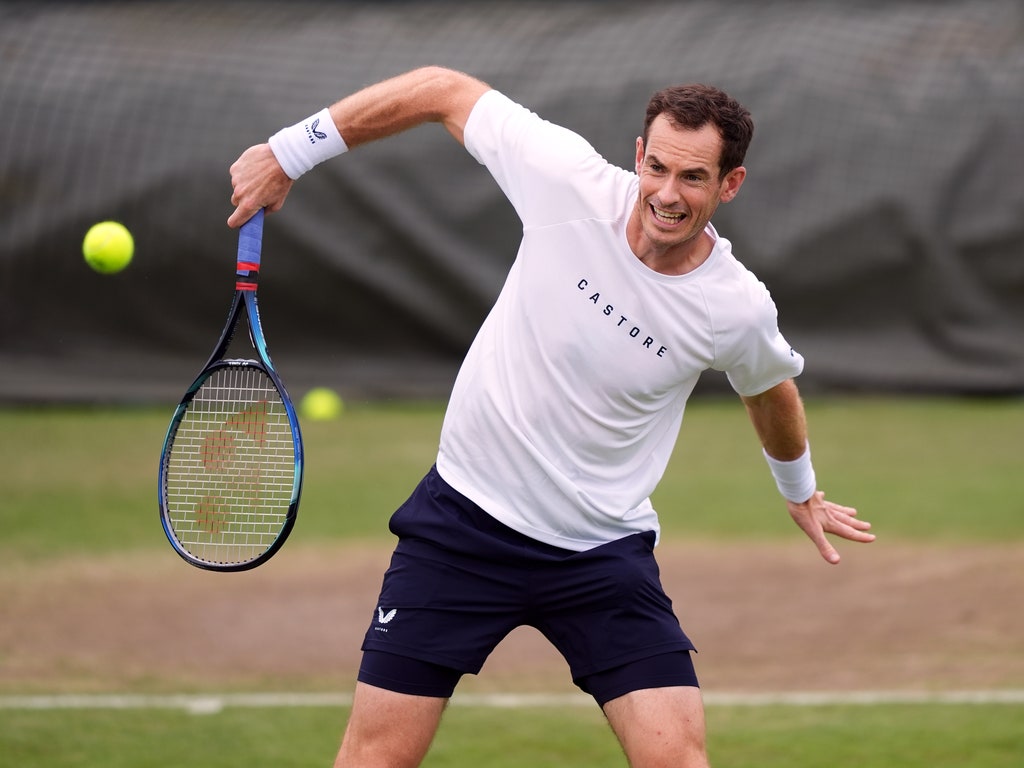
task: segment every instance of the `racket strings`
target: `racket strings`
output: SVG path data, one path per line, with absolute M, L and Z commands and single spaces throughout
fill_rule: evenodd
M 285 525 L 295 495 L 296 455 L 288 414 L 277 388 L 266 372 L 254 366 L 234 366 L 218 369 L 199 387 L 178 426 L 167 464 L 167 515 L 178 542 L 194 557 L 213 563 L 238 563 L 253 560 L 272 546 Z

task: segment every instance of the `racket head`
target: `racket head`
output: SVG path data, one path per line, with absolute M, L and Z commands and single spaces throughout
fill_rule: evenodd
M 161 456 L 159 489 L 162 526 L 174 550 L 191 565 L 212 571 L 239 571 L 253 568 L 269 559 L 283 545 L 295 522 L 301 489 L 303 452 L 298 420 L 292 403 L 273 369 L 257 360 L 222 360 L 207 366 L 189 389 L 172 417 Z

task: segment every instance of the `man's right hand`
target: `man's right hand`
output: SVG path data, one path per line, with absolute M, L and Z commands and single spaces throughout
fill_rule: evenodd
M 268 144 L 264 143 L 250 147 L 230 166 L 230 173 L 233 192 L 230 202 L 237 207 L 227 221 L 229 227 L 238 228 L 263 207 L 269 213 L 280 210 L 294 182 L 285 174 Z

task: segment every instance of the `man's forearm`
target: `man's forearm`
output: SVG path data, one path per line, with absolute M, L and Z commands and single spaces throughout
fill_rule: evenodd
M 330 107 L 330 113 L 340 133 L 350 148 L 391 136 L 427 122 L 440 122 L 461 144 L 466 120 L 479 97 L 489 89 L 488 85 L 468 75 L 440 67 L 423 67 L 369 86 L 337 102 Z
M 816 490 L 816 478 L 807 439 L 806 416 L 798 390 L 793 380 L 788 380 L 757 396 L 743 398 L 751 421 L 763 446 L 765 456 L 780 493 L 789 501 L 796 503 L 808 502 Z
M 807 429 L 805 411 L 796 384 L 790 379 L 758 395 L 742 398 L 753 426 L 765 450 L 771 457 L 783 461 L 791 461 L 801 456 L 807 448 Z

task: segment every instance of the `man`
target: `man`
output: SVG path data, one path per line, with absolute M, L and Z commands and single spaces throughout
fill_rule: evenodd
M 523 240 L 503 290 L 475 339 L 456 379 L 443 426 L 436 464 L 390 522 L 399 539 L 366 639 L 353 708 L 335 766 L 416 766 L 422 761 L 460 675 L 475 672 L 506 633 L 521 623 L 537 627 L 566 657 L 575 683 L 599 702 L 632 766 L 706 766 L 702 701 L 690 656 L 693 646 L 682 631 L 660 584 L 653 552 L 659 528 L 649 497 L 666 467 L 692 387 L 703 369 L 724 370 L 744 403 L 789 512 L 830 564 L 840 560 L 826 533 L 863 543 L 874 539 L 853 509 L 828 502 L 817 489 L 808 446 L 804 410 L 793 380 L 803 362 L 778 332 L 775 307 L 766 289 L 731 255 L 731 246 L 709 224 L 717 205 L 735 198 L 747 173 L 742 164 L 753 127 L 746 109 L 717 89 L 693 85 L 658 92 L 649 105 L 643 137 L 637 138 L 635 174 L 609 165 L 579 136 L 546 122 L 475 78 L 442 68 L 428 66 L 369 87 L 246 151 L 231 168 L 236 209 L 227 222 L 238 227 L 258 209 L 280 210 L 294 180 L 327 157 L 430 121 L 441 123 L 495 178 L 523 221 Z

